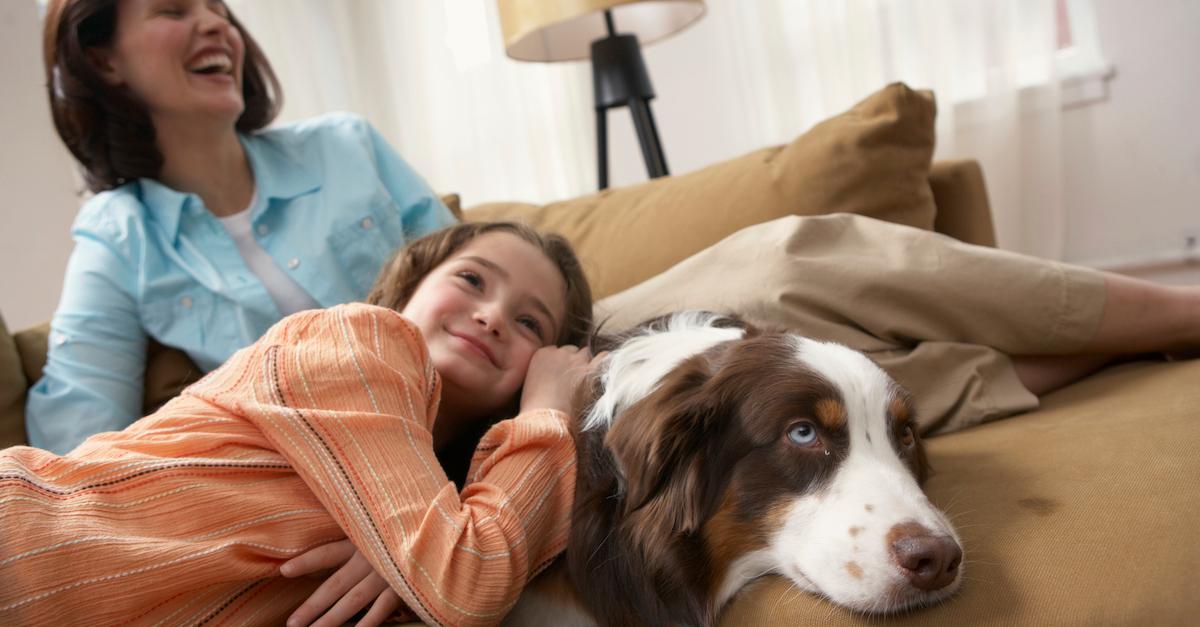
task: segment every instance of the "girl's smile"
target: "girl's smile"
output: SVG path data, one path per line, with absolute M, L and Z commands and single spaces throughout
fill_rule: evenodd
M 463 333 L 458 333 L 450 332 L 469 353 L 477 355 L 496 368 L 500 367 L 493 352 L 484 341 Z

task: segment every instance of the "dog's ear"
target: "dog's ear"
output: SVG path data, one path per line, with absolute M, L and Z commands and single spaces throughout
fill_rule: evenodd
M 702 456 L 707 440 L 720 438 L 713 430 L 718 429 L 717 408 L 712 407 L 704 388 L 711 376 L 703 358 L 695 358 L 670 374 L 651 394 L 627 409 L 605 438 L 606 445 L 615 456 L 625 482 L 625 498 L 623 512 L 627 517 L 635 512 L 657 530 L 684 533 L 696 531 L 702 523 L 709 489 L 703 485 Z

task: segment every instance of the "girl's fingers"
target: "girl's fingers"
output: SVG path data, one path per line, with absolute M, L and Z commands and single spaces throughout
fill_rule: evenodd
M 401 601 L 395 592 L 389 588 L 379 595 L 369 611 L 361 620 L 356 623 L 356 627 L 376 627 L 388 619 L 401 605 Z
M 325 544 L 312 549 L 282 564 L 279 572 L 286 577 L 296 577 L 341 566 L 349 560 L 356 550 L 353 544 L 348 539 Z
M 378 598 L 381 594 L 389 589 L 387 583 L 372 570 L 370 574 L 363 578 L 351 589 L 340 598 L 312 627 L 337 627 L 346 623 L 360 610 Z
M 369 563 L 356 552 L 354 556 L 324 582 L 292 613 L 287 622 L 288 627 L 296 627 L 310 624 L 336 604 L 350 591 L 373 571 Z

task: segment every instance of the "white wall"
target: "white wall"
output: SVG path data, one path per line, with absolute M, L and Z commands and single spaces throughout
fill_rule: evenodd
M 1067 164 L 1064 194 L 1068 224 L 1064 248 L 1066 260 L 1101 265 L 1122 265 L 1135 274 L 1176 282 L 1200 283 L 1200 263 L 1179 264 L 1186 235 L 1200 237 L 1200 125 L 1194 121 L 1200 106 L 1200 80 L 1193 66 L 1200 57 L 1200 2 L 1177 0 L 1136 3 L 1125 0 L 1094 0 L 1105 54 L 1118 70 L 1107 100 L 1064 112 L 1062 123 Z M 45 102 L 40 56 L 40 36 L 34 0 L 0 1 L 0 82 L 6 89 L 0 104 L 0 182 L 7 201 L 0 215 L 0 311 L 13 329 L 46 319 L 53 310 L 70 246 L 68 228 L 79 202 L 70 159 L 53 132 Z M 718 14 L 710 14 L 686 32 L 646 49 L 646 57 L 658 96 L 653 105 L 672 173 L 683 173 L 770 143 L 784 142 L 790 137 L 745 114 L 752 99 L 770 95 L 748 93 L 737 84 L 737 63 L 747 52 L 717 29 Z M 643 181 L 646 173 L 626 110 L 610 112 L 611 178 L 615 186 Z
M 1162 0 L 1146 3 L 1123 0 L 1094 0 L 1103 51 L 1116 68 L 1116 76 L 1109 84 L 1110 95 L 1107 101 L 1066 111 L 1063 117 L 1065 176 L 1064 198 L 1067 214 L 1066 259 L 1091 265 L 1119 266 L 1131 274 L 1144 275 L 1170 282 L 1200 284 L 1200 125 L 1197 121 L 1200 98 L 1200 3 L 1192 0 Z M 1190 253 L 1191 263 L 1179 263 L 1189 236 L 1196 242 Z
M 0 212 L 0 310 L 11 331 L 48 319 L 57 302 L 61 281 L 71 247 L 69 228 L 81 200 L 75 193 L 79 186 L 72 172 L 72 159 L 54 132 L 46 99 L 40 49 L 40 27 L 35 0 L 4 0 L 0 5 L 0 79 L 4 94 L 0 99 L 0 184 L 4 200 Z

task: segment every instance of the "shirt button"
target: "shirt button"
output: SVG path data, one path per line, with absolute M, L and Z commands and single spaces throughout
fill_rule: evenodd
M 373 220 L 369 217 L 365 217 L 367 218 L 363 218 L 360 224 L 363 229 L 371 229 L 373 226 Z
M 61 346 L 66 343 L 67 339 L 65 335 L 61 334 L 55 334 L 53 341 L 55 346 Z
M 180 304 L 185 308 L 191 308 L 193 302 L 191 298 L 187 296 L 185 296 L 180 299 Z
M 265 224 L 259 224 L 257 227 L 257 231 L 259 235 L 264 236 L 269 233 L 269 227 Z
M 288 263 L 289 269 L 296 269 L 300 264 L 300 260 L 296 258 L 292 258 Z

